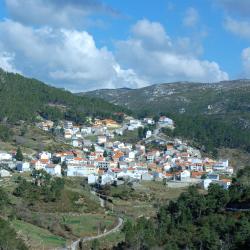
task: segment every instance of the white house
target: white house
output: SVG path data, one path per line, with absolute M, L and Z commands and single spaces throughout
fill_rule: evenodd
M 128 155 L 129 159 L 134 160 L 135 158 L 135 151 L 130 151 Z
M 90 127 L 84 127 L 81 129 L 81 133 L 84 135 L 88 135 L 92 134 L 92 128 Z
M 128 130 L 132 131 L 139 128 L 139 127 L 143 127 L 143 126 L 140 120 L 133 119 L 129 121 L 129 123 Z
M 64 138 L 67 139 L 71 139 L 73 135 L 73 130 L 71 129 L 65 129 L 64 132 Z
M 16 170 L 20 172 L 24 172 L 29 171 L 31 170 L 30 165 L 30 163 L 28 162 L 17 162 L 16 166 Z
M 69 129 L 73 128 L 73 122 L 71 121 L 65 121 L 64 123 L 64 127 L 65 129 Z
M 97 172 L 97 170 L 94 165 L 77 164 L 69 164 L 67 168 L 67 176 L 72 176 L 70 177 L 79 176 L 87 177 L 92 174 L 96 174 Z
M 12 159 L 12 155 L 6 152 L 0 152 L 0 161 L 7 161 Z
M 76 126 L 73 126 L 72 131 L 73 129 L 73 134 L 77 134 L 75 133 L 80 132 L 80 127 Z
M 159 124 L 163 126 L 173 126 L 174 125 L 174 121 L 171 119 L 165 116 L 161 116 L 159 120 Z
M 150 138 L 152 135 L 152 131 L 148 130 L 146 133 L 146 138 Z
M 207 190 L 209 186 L 213 181 L 212 179 L 204 179 L 202 183 L 203 184 L 203 188 L 206 190 Z
M 180 173 L 180 180 L 183 181 L 188 181 L 189 180 L 191 175 L 190 171 L 186 170 L 184 170 L 184 171 Z
M 72 140 L 72 146 L 75 147 L 81 147 L 82 145 L 81 141 L 79 139 L 75 138 L 73 139 Z
M 143 121 L 149 125 L 154 125 L 155 123 L 155 121 L 151 118 L 144 118 Z
M 49 174 L 55 176 L 61 176 L 61 166 L 58 164 L 49 164 L 45 166 L 44 170 Z
M 98 136 L 97 141 L 98 144 L 105 144 L 107 141 L 107 137 L 105 136 Z
M 213 170 L 218 171 L 226 171 L 229 166 L 229 161 L 227 160 L 222 160 L 218 162 L 216 162 L 213 166 Z
M 88 175 L 88 184 L 95 184 L 97 182 L 98 178 L 98 176 L 93 174 L 89 174 L 91 175 Z

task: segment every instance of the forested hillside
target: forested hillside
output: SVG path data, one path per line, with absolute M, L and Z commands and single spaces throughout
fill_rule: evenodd
M 169 116 L 175 120 L 176 129 L 172 135 L 189 139 L 195 141 L 207 151 L 211 152 L 220 147 L 239 148 L 250 152 L 250 80 L 236 80 L 209 84 L 207 83 L 198 83 L 182 82 L 154 85 L 139 89 L 130 89 L 100 90 L 84 93 L 85 96 L 92 96 L 99 97 L 116 104 L 123 105 L 128 108 L 133 108 L 139 117 L 152 116 L 163 114 Z M 169 134 L 170 130 L 165 132 Z
M 0 69 L 0 120 L 6 120 L 9 122 L 15 122 L 21 120 L 30 121 L 34 121 L 38 115 L 54 120 L 61 119 L 66 119 L 73 120 L 77 122 L 84 122 L 87 115 L 95 116 L 106 117 L 114 116 L 114 112 L 127 112 L 127 108 L 122 108 L 97 98 L 76 96 L 68 91 L 49 86 L 37 80 L 24 77 L 18 74 L 8 73 Z

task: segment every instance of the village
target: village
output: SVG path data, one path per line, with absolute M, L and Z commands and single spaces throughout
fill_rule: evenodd
M 70 121 L 63 121 L 55 125 L 53 121 L 45 120 L 35 125 L 46 132 L 57 131 L 63 141 L 72 146 L 72 150 L 61 152 L 40 152 L 35 156 L 26 156 L 22 162 L 16 159 L 16 152 L 0 152 L 0 162 L 1 166 L 0 175 L 1 179 L 8 177 L 14 172 L 22 173 L 34 170 L 43 170 L 53 176 L 81 177 L 86 178 L 89 185 L 119 185 L 125 182 L 137 183 L 141 181 L 161 181 L 170 188 L 176 188 L 185 187 L 191 185 L 197 185 L 205 190 L 209 188 L 210 183 L 217 183 L 226 189 L 230 186 L 233 169 L 230 165 L 228 160 L 217 160 L 206 157 L 202 157 L 201 152 L 197 149 L 192 147 L 186 142 L 176 138 L 171 140 L 164 138 L 161 132 L 162 127 L 172 130 L 175 128 L 174 120 L 163 115 L 156 120 L 152 118 L 135 119 L 126 115 L 121 123 L 119 123 L 112 119 L 92 119 L 89 126 L 79 126 Z M 129 132 L 133 132 L 140 133 L 141 138 L 135 143 L 123 142 L 123 135 Z M 149 147 L 153 142 L 156 147 Z

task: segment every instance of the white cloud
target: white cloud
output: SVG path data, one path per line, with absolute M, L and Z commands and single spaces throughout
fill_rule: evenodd
M 243 67 L 244 72 L 243 73 L 244 77 L 250 77 L 250 47 L 247 48 L 245 48 L 242 52 L 242 56 L 241 54 L 242 59 Z
M 93 37 L 85 31 L 79 31 L 67 29 L 61 29 L 43 28 L 37 29 L 25 26 L 19 23 L 9 20 L 0 23 L 0 32 L 2 47 L 5 51 L 15 51 L 17 64 L 24 72 L 28 71 L 30 75 L 57 84 L 62 84 L 67 88 L 75 91 L 87 89 L 92 89 L 100 87 L 118 87 L 124 84 L 124 76 L 126 76 L 126 85 L 129 87 L 141 87 L 144 82 L 138 79 L 135 73 L 130 69 L 126 70 L 120 67 L 113 55 L 106 47 L 98 48 L 96 46 Z
M 119 41 L 115 52 L 112 52 L 105 47 L 98 48 L 93 37 L 87 31 L 81 31 L 71 28 L 62 28 L 46 26 L 41 26 L 37 28 L 32 27 L 13 20 L 5 20 L 0 22 L 0 52 L 7 52 L 0 63 L 11 71 L 15 71 L 16 67 L 26 74 L 57 86 L 64 87 L 73 91 L 81 91 L 99 88 L 106 88 L 129 87 L 135 88 L 158 82 L 167 82 L 183 80 L 198 81 L 203 81 L 203 82 L 224 80 L 228 79 L 228 74 L 222 71 L 217 63 L 199 59 L 198 56 L 202 53 L 202 48 L 199 44 L 195 44 L 191 38 L 185 37 L 175 39 L 171 39 L 164 28 L 160 23 L 144 19 L 137 22 L 131 29 L 131 37 L 123 41 Z
M 239 21 L 235 19 L 228 17 L 227 17 L 224 23 L 224 27 L 229 31 L 241 37 L 246 38 L 250 38 L 250 21 Z
M 199 18 L 199 14 L 197 10 L 195 8 L 191 7 L 187 9 L 183 21 L 184 26 L 188 27 L 192 27 L 196 26 L 197 22 L 198 24 Z
M 117 45 L 117 53 L 116 53 L 118 60 L 122 66 L 133 68 L 135 73 L 141 78 L 150 83 L 157 82 L 166 82 L 184 80 L 209 82 L 216 81 L 227 80 L 228 76 L 227 73 L 222 71 L 217 63 L 198 59 L 192 51 L 192 47 L 187 46 L 191 43 L 187 39 L 184 41 L 176 40 L 178 41 L 171 40 L 168 36 L 163 26 L 159 23 L 152 23 L 147 20 L 142 20 L 135 24 L 132 30 L 133 32 L 131 38 L 127 40 L 118 42 Z M 160 37 L 161 45 L 160 47 L 159 45 L 158 37 Z M 180 50 L 180 44 L 182 44 L 182 49 Z M 159 36 L 157 36 L 157 31 L 159 31 Z M 145 32 L 145 26 L 147 27 Z
M 14 59 L 14 55 L 9 53 L 3 52 L 1 53 L 0 54 L 0 68 L 2 68 L 4 70 L 8 72 L 17 73 L 21 73 L 20 71 L 16 69 L 13 63 Z
M 157 46 L 158 47 L 166 46 L 170 46 L 171 44 L 169 37 L 168 37 L 164 28 L 160 23 L 156 22 L 150 22 L 150 21 L 146 19 L 142 19 L 137 22 L 132 28 L 132 32 L 134 37 L 139 39 L 143 42 L 145 46 L 153 47 Z

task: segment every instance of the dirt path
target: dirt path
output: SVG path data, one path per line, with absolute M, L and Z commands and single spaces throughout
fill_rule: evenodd
M 118 224 L 112 229 L 104 233 L 100 234 L 96 236 L 87 237 L 80 239 L 77 240 L 72 243 L 67 249 L 73 250 L 77 250 L 78 248 L 79 242 L 82 241 L 82 243 L 83 243 L 97 239 L 107 236 L 113 233 L 118 232 L 121 228 L 123 224 L 123 220 L 122 218 L 118 218 Z

